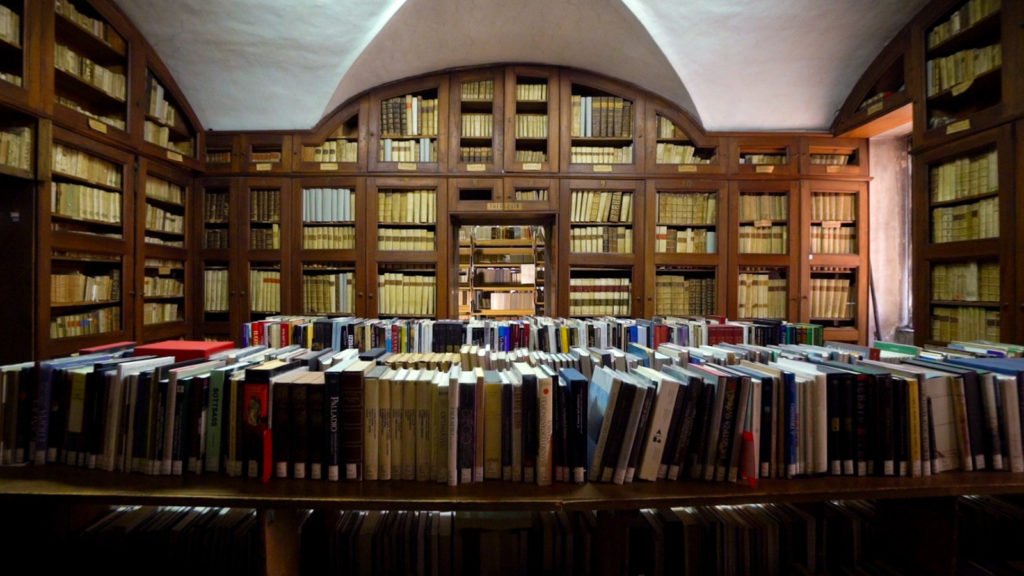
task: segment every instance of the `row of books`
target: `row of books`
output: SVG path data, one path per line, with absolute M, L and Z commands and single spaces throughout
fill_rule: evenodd
M 998 262 L 987 261 L 981 262 L 975 261 L 950 263 L 936 263 L 932 265 L 931 277 L 932 299 L 943 301 L 977 301 L 996 302 L 1000 301 L 1000 268 Z
M 217 313 L 228 312 L 230 308 L 230 281 L 229 270 L 226 268 L 206 268 L 203 272 L 204 299 L 203 310 L 208 313 Z
M 633 230 L 629 227 L 615 227 L 586 226 L 570 228 L 570 251 L 576 253 L 603 253 L 632 254 L 634 249 L 633 242 Z
M 666 142 L 658 142 L 656 145 L 656 153 L 655 160 L 657 164 L 688 165 L 696 165 L 701 164 L 708 165 L 713 163 L 716 158 L 714 155 L 709 156 L 697 153 L 699 152 L 694 146 L 687 144 L 678 144 Z
M 575 223 L 633 223 L 633 193 L 619 190 L 571 190 L 571 205 L 570 222 Z
M 479 81 L 465 82 L 461 83 L 460 88 L 461 101 L 492 101 L 494 98 L 494 84 L 493 80 L 477 80 Z
M 718 213 L 718 194 L 714 192 L 677 193 L 659 192 L 657 198 L 657 222 L 666 225 L 676 224 L 689 225 L 717 225 Z
M 1000 232 L 999 219 L 999 197 L 988 197 L 972 203 L 935 208 L 931 209 L 932 233 L 932 242 L 937 243 L 954 242 L 998 237 Z
M 61 15 L 112 47 L 118 52 L 124 52 L 125 42 L 112 27 L 108 26 L 103 20 L 92 17 L 78 10 L 70 0 L 55 0 L 55 13 Z
M 684 274 L 658 272 L 655 277 L 656 313 L 661 316 L 702 316 L 713 314 L 715 307 L 716 278 L 699 275 L 695 276 L 688 276 Z
M 433 139 L 424 137 L 416 139 L 403 140 L 387 138 L 381 140 L 379 155 L 379 160 L 385 162 L 437 162 L 437 142 Z
M 995 44 L 984 47 L 966 49 L 949 56 L 930 59 L 926 62 L 926 84 L 927 96 L 930 98 L 950 89 L 958 94 L 958 90 L 964 90 L 977 78 L 1001 67 L 1002 63 L 1001 44 Z
M 811 277 L 811 318 L 818 320 L 847 320 L 853 317 L 853 303 L 850 298 L 851 292 L 851 280 L 847 278 L 829 278 Z
M 303 198 L 302 202 L 303 210 L 302 219 L 303 223 L 316 222 L 353 222 L 356 218 L 356 204 L 355 191 L 349 188 L 302 188 L 302 194 Z
M 10 126 L 0 129 L 0 164 L 25 171 L 31 171 L 33 167 L 33 139 L 31 126 Z
M 145 229 L 148 231 L 155 231 L 179 234 L 184 234 L 185 218 L 184 214 L 177 214 L 152 205 L 146 204 L 146 212 Z
M 317 146 L 304 146 L 302 149 L 302 159 L 304 162 L 327 163 L 333 163 L 338 162 L 349 163 L 358 161 L 358 152 L 359 144 L 358 139 L 329 139 Z
M 513 195 L 513 201 L 518 202 L 548 201 L 549 197 L 549 190 L 545 188 L 540 189 L 515 189 Z
M 386 190 L 379 190 L 377 195 L 378 205 L 378 222 L 384 224 L 426 224 L 436 222 L 437 214 L 437 192 L 432 189 L 408 190 Z
M 472 347 L 471 356 L 484 348 L 506 353 L 518 348 L 548 353 L 568 353 L 574 348 L 627 348 L 633 343 L 655 349 L 665 343 L 693 347 L 724 342 L 764 345 L 805 343 L 821 345 L 821 326 L 788 323 L 776 320 L 731 321 L 719 316 L 667 316 L 649 320 L 624 317 L 557 318 L 530 316 L 512 320 L 450 320 L 342 317 L 334 318 L 288 315 L 242 324 L 243 346 L 264 344 L 277 347 L 293 343 L 313 350 L 353 348 L 366 351 L 376 347 L 395 354 L 425 354 L 439 352 L 464 352 L 463 346 Z
M 230 237 L 228 228 L 208 228 L 203 230 L 203 249 L 224 249 L 229 248 L 230 243 L 229 239 Z
M 117 331 L 121 329 L 121 308 L 117 306 L 108 306 L 81 313 L 63 314 L 54 315 L 51 317 L 49 334 L 51 339 L 57 339 L 81 336 L 103 334 Z
M 713 254 L 717 252 L 717 233 L 714 229 L 702 228 L 678 228 L 659 225 L 656 226 L 655 249 L 657 253 Z
M 276 269 L 251 269 L 249 275 L 249 294 L 250 310 L 254 312 L 273 313 L 279 313 L 281 309 L 281 271 Z
M 262 149 L 252 148 L 249 153 L 249 161 L 253 163 L 261 163 L 274 164 L 281 163 L 283 155 L 280 149 Z
M 149 96 L 147 114 L 165 126 L 174 126 L 177 121 L 178 112 L 174 105 L 165 98 L 165 90 L 162 84 L 153 77 L 151 75 L 148 79 L 148 90 Z
M 126 129 L 125 115 L 120 112 L 105 114 L 94 112 L 83 107 L 75 101 L 58 94 L 55 97 L 56 103 L 60 105 L 75 111 L 83 115 L 123 131 L 127 130 Z M 3 72 L 0 76 L 4 76 L 10 80 L 14 80 L 20 86 L 21 76 L 13 76 Z
M 388 99 L 381 102 L 381 134 L 388 136 L 396 135 L 409 136 L 436 136 L 438 132 L 438 99 L 426 97 L 419 95 L 406 94 L 406 95 Z
M 0 71 L 0 81 L 6 82 L 18 86 L 22 86 L 22 77 L 18 74 L 5 71 Z M 68 99 L 58 96 L 57 99 L 59 103 L 70 102 Z M 123 127 L 123 122 L 121 122 L 121 123 Z
M 821 153 L 813 153 L 809 155 L 810 165 L 844 166 L 851 163 L 853 156 L 848 153 L 825 154 Z
M 225 223 L 229 221 L 230 215 L 230 205 L 228 200 L 229 196 L 228 192 L 214 191 L 206 191 L 204 198 L 203 219 L 204 223 Z
M 489 146 L 461 146 L 459 150 L 459 158 L 460 162 L 469 163 L 489 163 L 493 162 L 494 158 L 493 148 Z
M 78 271 L 66 274 L 60 273 L 50 274 L 50 299 L 51 305 L 60 305 L 90 302 L 99 302 L 120 299 L 120 269 L 115 268 L 106 273 L 94 275 L 85 275 Z
M 185 200 L 185 191 L 183 187 L 179 185 L 160 178 L 157 178 L 150 175 L 146 178 L 145 193 L 147 199 L 153 199 L 174 204 L 184 205 Z
M 739 318 L 754 318 L 771 319 L 784 318 L 788 316 L 788 286 L 786 278 L 773 273 L 739 273 L 738 278 L 739 286 L 737 296 L 737 314 Z
M 548 136 L 548 127 L 549 119 L 546 114 L 516 114 L 515 119 L 515 134 L 517 138 L 546 139 Z
M 250 222 L 281 222 L 281 204 L 282 198 L 281 189 L 274 189 L 254 189 L 250 191 L 249 210 L 249 218 Z
M 992 340 L 998 340 L 1001 334 L 1000 317 L 1000 310 L 974 306 L 933 306 L 931 312 L 931 322 L 930 331 L 932 340 L 940 341 L 981 339 Z
M 811 254 L 856 254 L 858 250 L 858 243 L 857 228 L 850 226 L 831 227 L 821 226 L 811 226 L 810 233 Z
M 838 193 L 816 192 L 811 195 L 811 219 L 817 221 L 852 221 L 857 219 L 857 195 L 848 193 Z
M 516 83 L 516 100 L 520 102 L 546 102 L 548 98 L 548 87 L 546 83 Z
M 122 173 L 120 167 L 112 163 L 58 143 L 54 143 L 52 149 L 52 166 L 53 171 L 85 180 L 92 183 L 114 188 L 120 189 L 122 185 Z
M 181 279 L 173 276 L 164 276 L 145 274 L 143 281 L 143 288 L 142 292 L 144 297 L 182 297 L 184 294 L 184 284 Z
M 474 282 L 476 286 L 484 287 L 489 284 L 492 285 L 517 285 L 522 284 L 522 273 L 518 268 L 490 268 L 476 269 L 474 272 Z
M 143 240 L 147 244 L 152 244 L 175 247 L 182 248 L 186 246 L 183 238 L 163 238 L 155 235 L 147 230 Z
M 657 129 L 658 133 L 657 137 L 660 139 L 671 139 L 686 138 L 685 133 L 678 129 L 675 123 L 659 114 L 657 117 Z
M 929 30 L 927 36 L 927 46 L 930 50 L 952 37 L 970 28 L 991 14 L 1000 10 L 1001 0 L 968 0 L 945 20 L 939 23 Z
M 250 229 L 250 237 L 249 248 L 255 250 L 278 250 L 281 246 L 281 239 L 280 224 L 274 223 L 266 227 L 254 227 Z
M 625 146 L 584 146 L 572 145 L 570 148 L 570 163 L 577 164 L 633 164 L 633 146 L 630 144 Z
M 352 314 L 355 309 L 355 301 L 354 272 L 336 272 L 332 271 L 324 272 L 306 268 L 303 275 L 303 306 L 305 314 Z
M 461 116 L 461 138 L 491 138 L 493 131 L 494 118 L 492 113 L 463 113 Z
M 631 311 L 631 278 L 627 276 L 621 277 L 571 277 L 569 288 L 569 312 L 571 316 L 628 316 Z
M 742 254 L 788 254 L 788 225 L 774 225 L 760 226 L 756 225 L 740 225 L 738 235 L 738 252 Z
M 487 310 L 496 311 L 500 310 L 505 311 L 511 310 L 520 311 L 526 310 L 532 312 L 535 306 L 535 296 L 533 291 L 525 292 L 513 292 L 505 291 L 497 292 L 482 290 L 476 290 L 476 295 L 474 299 L 475 310 L 480 311 Z M 523 312 L 519 312 L 515 315 L 521 315 Z
M 305 226 L 303 230 L 303 249 L 318 249 L 349 250 L 355 248 L 355 226 Z
M 191 139 L 185 140 L 175 140 L 171 138 L 172 133 L 171 128 L 151 121 L 147 119 L 144 123 L 144 132 L 143 134 L 145 141 L 170 150 L 175 151 L 185 156 L 192 157 L 193 155 L 194 145 Z
M 788 155 L 784 153 L 741 153 L 739 159 L 739 164 L 744 165 L 786 165 L 789 161 Z
M 59 182 L 51 182 L 51 210 L 54 215 L 58 215 L 79 220 L 88 220 L 116 224 L 121 224 L 121 193 L 95 188 L 87 185 Z
M 381 272 L 378 276 L 378 313 L 382 315 L 418 315 L 431 316 L 435 314 L 436 291 L 436 277 L 432 274 L 408 274 L 400 272 Z
M 998 151 L 993 149 L 979 155 L 959 158 L 929 168 L 929 189 L 932 202 L 940 202 L 986 194 L 999 190 L 998 167 Z
M 379 251 L 433 251 L 436 247 L 435 231 L 431 229 L 415 228 L 394 228 L 380 227 L 377 231 Z
M 573 94 L 570 99 L 571 113 L 571 121 L 570 130 L 572 137 L 621 138 L 631 138 L 633 134 L 633 103 L 622 98 L 611 96 L 584 96 Z
M 65 72 L 92 86 L 113 98 L 122 102 L 126 100 L 126 79 L 124 74 L 114 69 L 109 69 L 78 53 L 71 48 L 57 42 L 54 47 L 54 67 Z
M 528 163 L 541 163 L 546 162 L 548 157 L 546 150 L 537 150 L 517 149 L 515 152 L 515 159 L 517 162 Z
M 179 303 L 157 302 L 148 302 L 143 304 L 142 318 L 144 326 L 175 322 L 179 322 L 183 320 L 181 305 Z
M 762 194 L 744 193 L 739 196 L 739 220 L 744 221 L 771 220 L 788 220 L 788 209 L 789 199 L 787 194 Z

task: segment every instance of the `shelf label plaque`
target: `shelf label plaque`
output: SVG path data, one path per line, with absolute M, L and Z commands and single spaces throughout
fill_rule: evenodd
M 972 127 L 969 119 L 964 120 L 960 121 L 947 125 L 946 130 L 947 135 L 956 133 L 968 130 Z
M 396 164 L 398 170 L 409 171 L 417 171 L 417 164 L 410 162 L 400 162 Z
M 483 163 L 475 163 L 473 164 L 467 164 L 465 169 L 469 172 L 481 172 L 485 171 L 486 167 Z
M 867 108 L 866 113 L 869 115 L 873 115 L 881 111 L 884 107 L 884 102 L 879 102 L 872 105 Z
M 167 151 L 166 154 L 167 158 L 174 161 L 181 162 L 183 161 L 183 156 L 179 153 L 171 151 Z
M 758 165 L 754 168 L 756 173 L 774 173 L 775 165 Z
M 95 119 L 89 119 L 88 124 L 90 128 L 98 132 L 105 134 L 107 133 L 107 126 L 106 124 Z
M 677 171 L 683 173 L 696 173 L 698 170 L 698 166 L 691 164 L 682 164 L 677 166 Z
M 272 170 L 272 164 L 270 163 L 257 163 L 255 166 L 255 170 L 258 171 L 268 171 Z
M 607 164 L 594 164 L 593 167 L 593 172 L 612 172 L 612 166 Z
M 337 163 L 321 163 L 319 169 L 322 171 L 337 171 L 339 167 Z
M 523 171 L 539 171 L 543 168 L 541 163 L 525 163 L 521 166 Z

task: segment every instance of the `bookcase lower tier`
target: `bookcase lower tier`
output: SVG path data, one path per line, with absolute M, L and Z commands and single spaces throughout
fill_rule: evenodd
M 961 573 L 965 567 L 990 570 L 1019 561 L 1017 542 L 1024 533 L 1024 473 L 950 473 L 924 478 L 819 478 L 762 481 L 757 487 L 689 482 L 616 486 L 601 484 L 538 486 L 499 482 L 450 487 L 418 482 L 325 483 L 296 480 L 263 483 L 225 478 L 124 476 L 103 472 L 28 467 L 0 470 L 0 499 L 5 511 L 0 527 L 0 552 L 17 553 L 47 573 L 81 567 L 100 568 L 107 574 L 129 574 L 157 558 L 153 573 L 243 574 L 247 576 L 326 573 L 546 574 L 865 573 Z

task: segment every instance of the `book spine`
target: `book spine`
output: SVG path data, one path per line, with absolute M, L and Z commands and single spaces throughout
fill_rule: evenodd
M 271 409 L 272 419 L 271 425 L 274 460 L 274 477 L 279 478 L 289 478 L 292 426 L 291 417 L 292 413 L 291 402 L 291 384 L 273 383 L 271 387 L 271 395 L 273 404 Z
M 484 387 L 484 408 L 485 412 L 484 425 L 484 464 L 483 479 L 501 479 L 502 461 L 501 455 L 502 449 L 502 398 L 500 382 L 485 382 Z
M 458 431 L 457 456 L 458 464 L 458 484 L 467 484 L 473 482 L 474 451 L 476 443 L 475 434 L 476 417 L 474 413 L 476 404 L 475 399 L 476 383 L 460 382 L 459 386 L 458 415 L 457 421 Z
M 333 372 L 325 372 L 325 436 L 327 475 L 328 481 L 339 481 L 341 476 L 340 468 L 341 462 L 341 451 L 340 447 L 341 433 L 340 423 L 341 413 L 341 391 L 340 374 Z
M 364 383 L 363 374 L 359 372 L 343 372 L 341 381 L 339 418 L 340 438 L 339 445 L 345 480 L 362 480 L 364 459 L 363 454 L 363 426 L 362 419 L 364 412 Z
M 461 389 L 453 377 L 449 384 L 447 392 L 447 419 L 446 423 L 447 443 L 446 463 L 447 469 L 447 485 L 452 486 L 459 484 L 461 442 L 460 433 L 461 429 L 460 412 Z
M 538 390 L 537 403 L 537 440 L 536 481 L 538 486 L 550 486 L 553 481 L 553 441 L 554 397 L 553 379 L 549 377 L 537 379 Z
M 432 419 L 432 390 L 434 386 L 433 379 L 429 380 L 422 379 L 416 382 L 417 404 L 416 417 L 415 464 L 415 476 L 417 481 L 431 481 L 433 469 L 433 445 L 434 423 Z
M 291 476 L 297 479 L 304 479 L 308 476 L 309 462 L 309 447 L 310 443 L 309 424 L 309 385 L 305 383 L 289 383 L 290 393 L 290 407 L 291 411 L 289 440 L 290 444 Z
M 205 456 L 204 471 L 213 473 L 220 472 L 222 428 L 224 403 L 224 384 L 223 377 L 211 379 L 207 398 L 208 409 L 208 423 L 206 439 L 207 443 Z
M 569 437 L 570 451 L 571 480 L 575 483 L 582 483 L 586 481 L 587 429 L 587 402 L 589 381 L 585 379 L 576 379 L 570 382 L 570 433 Z
M 326 432 L 324 416 L 325 410 L 325 386 L 318 384 L 309 385 L 307 395 L 308 405 L 307 410 L 309 422 L 308 437 L 308 447 L 309 477 L 313 480 L 320 480 L 325 479 L 325 449 Z
M 380 418 L 380 380 L 374 379 L 367 381 L 364 387 L 364 413 L 362 419 L 364 443 L 364 456 L 365 460 L 363 469 L 364 479 L 369 480 L 378 480 L 380 476 L 380 437 L 381 433 Z
M 402 439 L 401 480 L 416 480 L 417 446 L 417 393 L 416 388 L 417 382 L 410 380 L 403 381 L 402 428 Z

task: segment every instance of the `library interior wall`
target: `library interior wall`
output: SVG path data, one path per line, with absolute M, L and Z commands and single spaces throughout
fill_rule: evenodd
M 877 322 L 874 311 L 869 309 L 868 340 L 874 339 L 877 333 L 884 340 L 892 340 L 897 329 L 909 324 L 910 288 L 910 241 L 911 235 L 909 214 L 910 200 L 910 181 L 909 136 L 871 139 L 869 146 L 871 177 L 869 205 L 870 239 L 869 258 L 874 286 L 873 300 L 877 310 Z

